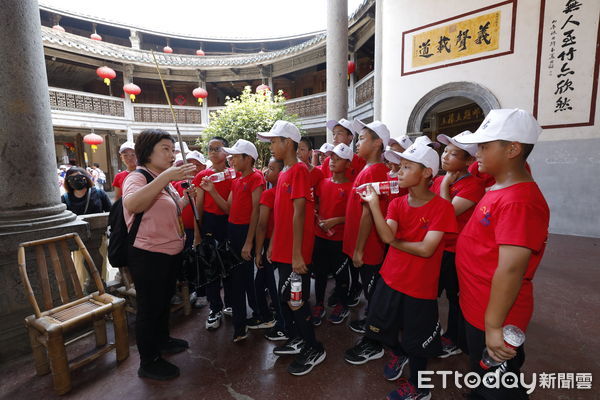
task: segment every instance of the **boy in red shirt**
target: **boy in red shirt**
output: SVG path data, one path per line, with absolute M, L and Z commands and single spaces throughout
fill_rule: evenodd
M 122 171 L 115 175 L 113 180 L 112 185 L 115 189 L 115 201 L 121 198 L 122 192 L 122 188 L 123 182 L 125 178 L 129 173 L 137 168 L 137 158 L 135 152 L 135 146 L 134 142 L 125 142 L 120 146 L 119 151 L 120 156 L 122 161 L 126 168 L 126 170 Z
M 318 202 L 318 217 L 315 228 L 315 242 L 313 254 L 313 271 L 315 275 L 315 291 L 316 303 L 313 308 L 312 323 L 316 326 L 320 325 L 325 313 L 324 300 L 328 277 L 329 273 L 333 273 L 336 279 L 335 296 L 337 303 L 329 317 L 330 321 L 335 324 L 342 323 L 349 313 L 348 304 L 349 275 L 347 258 L 342 251 L 346 207 L 353 185 L 344 174 L 349 167 L 354 154 L 351 148 L 342 143 L 334 148 L 330 160 L 329 166 L 333 174 L 333 178 L 326 178 L 321 181 L 316 191 Z
M 354 137 L 357 133 L 356 128 L 353 124 L 353 122 L 342 118 L 338 121 L 334 120 L 329 120 L 326 125 L 329 130 L 332 131 L 333 137 L 333 145 L 336 146 L 341 143 L 343 143 L 352 148 L 352 144 Z M 365 159 L 360 157 L 359 155 L 354 155 L 352 161 L 351 165 L 346 174 L 349 180 L 353 182 L 358 174 L 364 167 L 366 163 Z M 330 177 L 333 176 L 329 167 L 330 157 L 326 157 L 322 164 L 322 170 L 325 177 Z
M 311 161 L 313 149 L 312 144 L 309 138 L 303 137 L 298 145 L 297 156 L 300 161 L 306 164 L 309 170 L 310 178 L 310 184 L 313 189 L 317 187 L 319 183 L 324 177 L 324 175 L 321 168 L 317 168 L 311 164 L 310 159 Z
M 205 190 L 199 190 L 195 198 L 200 219 L 201 233 L 195 226 L 194 245 L 199 244 L 203 238 L 209 235 L 219 242 L 227 240 L 227 227 L 228 215 L 215 201 L 213 196 L 216 191 L 222 198 L 228 198 L 231 189 L 232 179 L 236 175 L 211 184 L 212 193 Z M 231 282 L 230 277 L 223 279 L 223 284 L 226 310 L 223 310 L 223 301 L 220 294 L 221 280 L 212 281 L 206 285 L 206 294 L 210 307 L 210 312 L 205 325 L 207 330 L 214 330 L 220 327 L 224 311 L 231 314 Z M 221 137 L 214 137 L 209 141 L 207 152 L 212 164 L 211 168 L 206 169 L 197 174 L 193 181 L 194 185 L 201 188 L 201 183 L 213 175 L 223 172 L 227 169 L 226 160 L 226 154 L 222 148 L 228 145 L 228 141 Z
M 368 312 L 366 332 L 360 343 L 345 352 L 345 361 L 356 365 L 363 364 L 370 360 L 380 358 L 384 355 L 383 345 L 390 347 L 393 353 L 392 360 L 384 367 L 384 375 L 387 380 L 397 380 L 402 374 L 403 367 L 409 362 L 411 371 L 409 380 L 403 379 L 398 390 L 389 394 L 387 399 L 428 400 L 431 396 L 430 392 L 417 389 L 418 373 L 426 369 L 428 357 L 437 355 L 441 349 L 440 334 L 441 329 L 438 320 L 437 289 L 444 243 L 444 233 L 456 231 L 456 221 L 451 203 L 429 191 L 430 180 L 438 172 L 439 156 L 433 149 L 421 144 L 414 144 L 402 153 L 401 167 L 398 179 L 400 186 L 409 189 L 408 195 L 394 199 L 388 207 L 386 220 L 379 204 L 379 197 L 370 185 L 360 197 L 366 201 L 373 215 L 374 224 L 381 239 L 390 246 L 380 273 L 382 278 L 378 281 Z M 402 341 L 397 339 L 402 330 Z
M 214 190 L 214 184 L 208 180 L 203 180 L 201 188 L 213 194 L 213 198 L 220 208 L 229 214 L 227 230 L 227 237 L 231 244 L 232 250 L 240 255 L 243 261 L 233 267 L 231 271 L 233 324 L 234 328 L 233 342 L 240 342 L 248 337 L 248 328 L 256 329 L 272 327 L 275 323 L 267 309 L 262 313 L 256 313 L 256 298 L 254 286 L 253 248 L 259 209 L 259 201 L 265 185 L 263 174 L 254 168 L 255 161 L 258 157 L 257 148 L 250 142 L 241 138 L 231 148 L 224 146 L 223 151 L 231 156 L 231 164 L 238 176 L 231 184 L 231 190 L 226 201 L 220 194 Z M 255 314 L 252 319 L 247 321 L 246 296 L 255 310 Z
M 314 242 L 314 202 L 308 169 L 304 163 L 298 161 L 296 153 L 300 139 L 300 133 L 297 127 L 289 122 L 280 120 L 275 123 L 269 132 L 259 133 L 258 138 L 262 141 L 269 141 L 272 154 L 277 159 L 283 160 L 285 167 L 279 176 L 275 199 L 274 216 L 274 230 L 267 254 L 267 259 L 276 263 L 279 271 L 279 293 L 288 341 L 282 346 L 275 347 L 274 355 L 298 354 L 297 358 L 288 366 L 288 372 L 294 375 L 303 375 L 308 373 L 325 359 L 326 353 L 321 343 L 316 340 L 314 328 L 310 321 L 310 306 L 308 302 L 310 295 L 310 277 L 308 273 Z M 300 306 L 292 306 L 290 300 L 292 271 L 301 276 L 302 282 L 302 302 Z
M 492 175 L 496 182 L 479 202 L 458 239 L 456 253 L 456 263 L 460 289 L 459 302 L 465 321 L 471 369 L 481 375 L 485 372 L 479 364 L 484 347 L 494 360 L 505 363 L 497 368 L 502 372 L 509 371 L 518 374 L 524 359 L 523 345 L 516 350 L 505 346 L 503 338 L 503 325 L 515 325 L 525 333 L 533 311 L 533 289 L 532 280 L 543 255 L 548 234 L 549 208 L 539 188 L 527 170 L 525 163 L 542 130 L 537 122 L 529 112 L 519 109 L 499 109 L 490 111 L 475 133 L 457 138 L 460 143 L 478 143 L 478 150 L 476 154 L 479 171 Z M 481 385 L 473 391 L 483 398 L 506 398 L 511 399 L 528 398 L 522 387 L 510 389 L 505 388 L 491 389 Z
M 485 193 L 484 182 L 480 179 L 473 176 L 468 172 L 469 165 L 474 162 L 477 146 L 473 144 L 463 144 L 458 142 L 459 138 L 472 132 L 466 131 L 452 138 L 446 135 L 438 135 L 437 141 L 446 146 L 441 157 L 441 165 L 446 174 L 435 178 L 430 190 L 434 193 L 451 202 L 454 208 L 457 219 L 458 229 L 458 234 L 447 234 L 445 238 L 445 244 L 441 267 L 439 286 L 439 296 L 445 290 L 449 305 L 447 329 L 442 337 L 443 353 L 438 357 L 445 358 L 462 352 L 458 345 L 464 347 L 464 333 L 462 319 L 458 302 L 459 289 L 455 263 L 456 241 L 458 236 L 475 209 L 476 205 Z
M 275 310 L 276 324 L 264 334 L 266 339 L 276 341 L 289 339 L 285 333 L 285 323 L 281 308 L 274 271 L 274 265 L 265 257 L 272 235 L 274 227 L 274 220 L 273 211 L 278 177 L 284 166 L 283 162 L 272 157 L 269 162 L 265 176 L 265 181 L 273 186 L 263 192 L 260 199 L 259 216 L 255 238 L 255 262 L 257 269 L 255 279 L 255 287 L 257 298 L 257 304 L 260 310 L 268 310 L 267 299 L 264 291 L 268 289 L 272 305 Z
M 387 181 L 388 168 L 382 162 L 382 154 L 389 140 L 389 131 L 385 125 L 379 121 L 375 121 L 367 125 L 355 119 L 355 130 L 360 132 L 357 147 L 359 156 L 366 160 L 367 164 L 354 180 L 353 190 L 347 202 L 346 215 L 346 221 L 343 240 L 343 251 L 349 258 L 353 265 L 358 270 L 362 284 L 362 289 L 367 301 L 367 309 L 379 275 L 379 269 L 384 258 L 385 246 L 377 234 L 369 206 L 361 200 L 360 196 L 355 189 L 362 184 Z M 366 318 L 351 321 L 350 328 L 357 333 L 365 333 L 364 326 Z M 384 195 L 381 199 L 380 204 L 382 213 L 386 212 L 390 196 Z

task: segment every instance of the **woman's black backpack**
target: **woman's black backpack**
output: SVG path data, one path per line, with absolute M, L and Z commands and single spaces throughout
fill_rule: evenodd
M 123 210 L 122 197 L 113 203 L 110 210 L 108 220 L 109 229 L 108 260 L 113 268 L 120 268 L 128 265 L 127 258 L 129 244 L 133 245 L 143 216 L 143 212 L 136 215 L 130 232 L 128 232 Z M 141 169 L 137 169 L 131 173 L 137 172 L 142 173 L 145 177 L 148 184 L 154 179 L 147 171 Z

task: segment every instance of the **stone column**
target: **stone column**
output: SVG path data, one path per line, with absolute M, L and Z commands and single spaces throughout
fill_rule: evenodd
M 326 74 L 327 110 L 326 109 L 327 120 L 334 119 L 347 118 L 348 108 L 347 74 L 348 48 L 348 11 L 347 0 L 327 0 L 327 15 Z M 332 142 L 332 133 L 327 130 L 327 141 Z
M 4 11 L 0 15 L 0 80 L 3 88 L 0 94 L 0 193 L 0 233 L 22 230 L 26 223 L 29 229 L 38 229 L 75 220 L 75 215 L 65 211 L 65 206 L 60 201 L 57 179 L 53 131 L 46 73 L 40 30 L 41 25 L 37 1 L 6 0 L 3 4 Z
M 374 113 L 374 120 L 381 120 L 382 86 L 382 55 L 383 11 L 383 0 L 376 0 L 375 23 L 375 39 L 374 82 L 374 97 L 373 101 Z
M 126 94 L 124 104 L 124 117 L 129 120 L 130 123 L 134 121 L 134 111 L 133 104 L 131 100 Z M 133 82 L 133 74 L 134 66 L 130 64 L 123 64 L 123 84 L 126 85 Z
M 65 209 L 60 200 L 52 123 L 44 56 L 41 38 L 41 25 L 38 1 L 4 0 L 0 17 L 0 80 L 2 87 L 0 94 L 0 360 L 29 351 L 28 338 L 23 325 L 23 318 L 33 312 L 27 298 L 17 269 L 17 249 L 19 243 L 77 231 L 85 241 L 89 235 L 86 222 L 75 220 L 75 215 Z M 35 264 L 28 253 L 27 266 L 35 270 Z M 33 279 L 33 287 L 38 288 L 37 279 Z

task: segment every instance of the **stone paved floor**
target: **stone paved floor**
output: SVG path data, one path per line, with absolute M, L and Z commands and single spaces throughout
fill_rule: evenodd
M 267 341 L 256 331 L 242 344 L 231 344 L 232 326 L 229 318 L 217 332 L 208 332 L 203 328 L 207 310 L 194 310 L 191 316 L 174 315 L 172 335 L 190 340 L 191 347 L 188 351 L 168 358 L 181 367 L 181 377 L 169 382 L 155 382 L 137 378 L 138 357 L 135 345 L 131 340 L 131 357 L 117 366 L 113 353 L 73 373 L 73 389 L 64 399 L 233 399 L 238 400 L 269 399 L 382 399 L 395 385 L 383 379 L 381 371 L 388 356 L 359 367 L 348 364 L 342 358 L 343 351 L 360 338 L 345 326 L 335 326 L 327 322 L 317 328 L 318 338 L 326 345 L 327 359 L 307 376 L 295 377 L 285 372 L 289 359 L 272 356 L 273 343 Z M 524 370 L 531 380 L 531 373 L 552 372 L 591 372 L 594 376 L 593 389 L 589 391 L 570 389 L 554 390 L 536 389 L 531 399 L 600 399 L 600 318 L 600 239 L 553 235 L 535 279 L 536 310 L 528 332 L 526 347 L 528 357 Z M 0 399 L 50 399 L 59 398 L 53 393 L 51 376 L 35 377 L 31 356 L 24 357 L 0 364 Z M 430 367 L 434 370 L 455 370 L 466 372 L 467 358 L 462 355 L 443 360 L 431 360 Z M 464 399 L 463 391 L 454 387 L 444 390 L 440 388 L 441 380 L 434 380 L 433 399 Z M 446 303 L 440 302 L 441 314 L 445 315 Z

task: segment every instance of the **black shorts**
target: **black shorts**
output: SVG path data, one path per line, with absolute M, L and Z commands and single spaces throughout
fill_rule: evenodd
M 441 263 L 438 293 L 439 298 L 445 289 L 447 298 L 457 301 L 457 299 L 459 288 L 458 278 L 456 269 L 455 258 L 456 254 L 452 252 L 444 251 L 443 254 Z
M 366 324 L 366 336 L 394 349 L 400 344 L 408 356 L 435 357 L 441 353 L 441 328 L 438 318 L 438 311 L 437 300 L 418 299 L 397 291 L 388 286 L 383 279 L 379 279 L 369 307 Z M 398 338 L 401 331 L 402 333 L 400 343 Z

